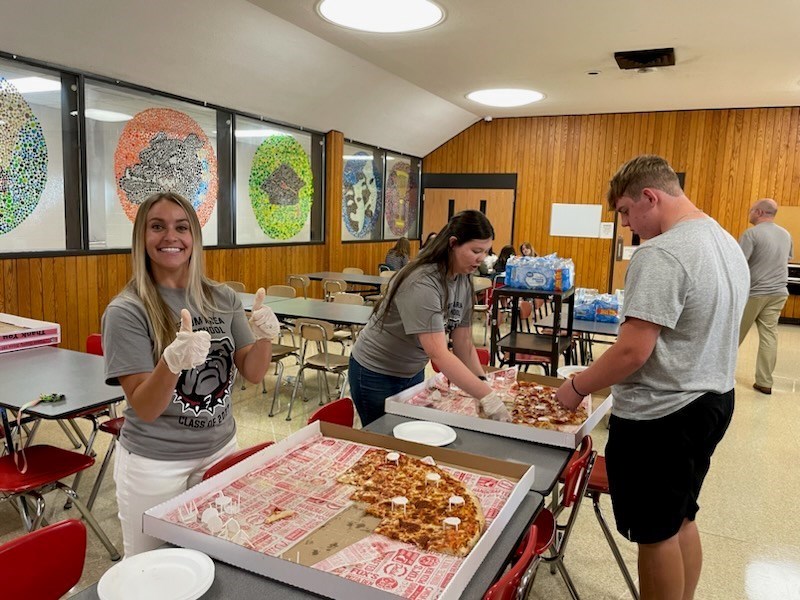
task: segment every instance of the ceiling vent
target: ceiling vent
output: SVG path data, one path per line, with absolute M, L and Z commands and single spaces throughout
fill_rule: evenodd
M 625 70 L 636 70 L 653 68 L 671 66 L 675 65 L 675 57 L 674 48 L 663 48 L 659 49 L 655 49 L 615 52 L 614 57 L 620 69 Z

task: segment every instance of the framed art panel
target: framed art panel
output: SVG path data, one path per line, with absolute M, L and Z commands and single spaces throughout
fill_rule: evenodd
M 62 100 L 61 77 L 58 72 L 29 66 L 8 60 L 0 60 L 0 253 L 66 250 L 62 121 Z
M 386 177 L 385 190 L 383 239 L 392 240 L 404 237 L 411 239 L 419 239 L 419 204 L 420 188 L 419 181 L 420 163 L 419 159 L 386 152 Z
M 322 240 L 324 227 L 322 221 L 322 137 L 237 115 L 235 119 L 235 157 L 236 189 L 235 200 L 236 244 L 281 244 L 304 243 Z
M 373 241 L 382 239 L 383 181 L 384 152 L 370 147 L 344 143 L 343 168 L 342 213 L 342 241 Z
M 218 179 L 216 150 L 216 111 L 194 104 L 87 79 L 85 90 L 89 248 L 130 248 L 132 227 L 139 206 L 152 194 L 164 191 L 177 192 L 187 198 L 196 210 L 202 227 L 204 246 L 217 245 L 217 217 Z

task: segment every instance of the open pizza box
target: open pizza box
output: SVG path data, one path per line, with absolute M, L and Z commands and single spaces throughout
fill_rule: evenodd
M 195 524 L 188 528 L 175 520 L 175 514 L 194 502 L 201 513 L 201 501 L 226 488 L 230 490 L 260 468 L 280 462 L 280 458 L 312 441 L 321 434 L 327 439 L 343 440 L 403 453 L 420 458 L 431 456 L 439 467 L 451 467 L 481 480 L 493 478 L 505 481 L 504 501 L 492 513 L 492 520 L 466 558 L 459 558 L 433 553 L 416 548 L 405 555 L 418 555 L 423 570 L 430 566 L 433 556 L 442 559 L 440 573 L 429 567 L 430 580 L 438 581 L 436 593 L 426 592 L 423 596 L 443 600 L 458 599 L 525 497 L 535 478 L 533 466 L 404 441 L 392 437 L 322 422 L 315 422 L 164 503 L 150 509 L 143 515 L 143 532 L 181 547 L 199 550 L 214 558 L 261 575 L 328 597 L 339 598 L 395 599 L 409 591 L 404 581 L 392 594 L 392 585 L 380 586 L 380 579 L 391 579 L 384 576 L 368 585 L 320 569 L 321 561 L 330 561 L 370 538 L 380 537 L 394 544 L 400 544 L 371 532 L 380 519 L 364 514 L 362 507 L 351 505 L 315 530 L 298 532 L 280 556 L 270 555 L 199 529 Z M 381 574 L 364 572 L 364 578 L 377 577 Z M 359 562 L 368 566 L 370 557 L 365 555 Z M 405 568 L 394 564 L 388 565 L 398 570 Z
M 4 313 L 0 313 L 0 353 L 23 349 L 59 344 L 61 340 L 59 324 L 42 321 Z
M 567 428 L 569 431 L 550 430 L 519 424 L 496 421 L 486 418 L 450 412 L 427 406 L 421 406 L 410 403 L 415 396 L 426 389 L 428 382 L 423 382 L 386 399 L 385 412 L 416 419 L 436 422 L 465 429 L 554 446 L 576 449 L 583 438 L 590 433 L 612 406 L 612 397 L 609 389 L 600 390 L 590 396 L 590 405 L 587 409 L 588 417 L 580 426 Z M 559 387 L 565 380 L 553 377 L 524 373 L 519 373 L 516 380 L 534 382 L 544 386 Z

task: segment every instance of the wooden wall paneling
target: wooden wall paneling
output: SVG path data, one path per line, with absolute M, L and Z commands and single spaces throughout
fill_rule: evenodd
M 32 318 L 42 320 L 44 315 L 43 302 L 42 259 L 36 258 L 28 259 L 29 278 L 30 300 L 30 314 Z
M 555 251 L 574 257 L 580 283 L 593 287 L 606 288 L 611 240 L 549 238 L 550 204 L 555 201 L 604 203 L 607 181 L 622 163 L 640 153 L 660 153 L 679 170 L 687 173 L 686 194 L 737 238 L 747 227 L 747 209 L 758 197 L 771 196 L 784 206 L 800 206 L 800 197 L 794 191 L 800 188 L 800 108 L 778 108 L 716 110 L 504 119 L 477 123 L 423 158 L 424 172 L 517 172 L 518 184 L 514 244 L 531 241 L 539 254 Z M 783 314 L 800 317 L 800 302 L 790 300 Z M 604 208 L 603 220 L 612 220 L 612 212 Z
M 19 310 L 17 300 L 17 277 L 16 260 L 12 259 L 3 261 L 4 279 L 4 312 L 11 314 L 19 314 Z
M 31 317 L 30 300 L 30 281 L 28 259 L 21 258 L 15 260 L 17 267 L 17 278 L 18 282 L 17 289 L 17 305 L 26 312 L 23 316 Z

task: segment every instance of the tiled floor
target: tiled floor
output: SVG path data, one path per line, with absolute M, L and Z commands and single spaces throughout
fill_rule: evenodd
M 772 397 L 753 391 L 752 387 L 757 337 L 754 330 L 742 345 L 737 372 L 736 409 L 731 427 L 717 451 L 703 491 L 698 522 L 704 548 L 704 567 L 696 598 L 700 600 L 767 600 L 800 599 L 800 478 L 796 473 L 800 458 L 800 447 L 796 442 L 796 429 L 800 419 L 800 326 L 780 326 L 780 351 Z M 568 550 L 566 564 L 583 598 L 600 600 L 630 597 L 587 500 L 583 505 Z M 267 416 L 274 380 L 267 380 L 268 394 L 262 394 L 259 386 L 250 385 L 243 391 L 237 390 L 234 398 L 239 444 L 244 447 L 268 439 L 280 439 L 303 425 L 317 406 L 316 398 L 296 404 L 292 422 L 285 421 L 286 405 L 292 388 L 285 386 L 281 393 L 283 411 L 271 419 Z M 110 469 L 93 512 L 118 548 L 122 546 Z M 85 571 L 76 591 L 93 583 L 112 565 L 104 548 L 90 532 Z M 570 597 L 559 577 L 541 568 L 529 598 L 555 600 Z M 0 503 L 0 542 L 14 538 L 22 532 L 18 515 L 8 503 Z M 78 492 L 87 496 L 108 444 L 108 436 L 100 434 L 96 443 L 98 462 L 85 476 Z M 67 440 L 54 423 L 44 423 L 36 440 L 66 446 Z M 63 498 L 50 495 L 48 499 L 48 520 L 53 521 L 77 515 L 77 510 L 63 511 Z M 617 535 L 618 542 L 631 571 L 635 574 L 635 547 Z M 593 433 L 595 447 L 602 452 L 608 434 L 601 424 Z M 613 524 L 610 502 L 604 497 L 602 508 Z M 316 392 L 314 377 L 309 377 L 309 398 Z M 476 341 L 482 341 L 482 327 L 475 326 Z

